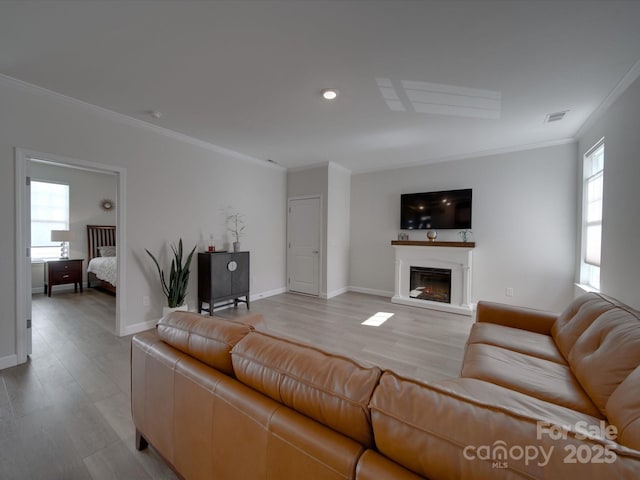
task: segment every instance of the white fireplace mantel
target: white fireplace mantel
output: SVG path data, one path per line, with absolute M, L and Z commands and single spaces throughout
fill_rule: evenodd
M 395 303 L 471 316 L 473 312 L 471 301 L 472 254 L 475 243 L 469 242 L 428 242 L 406 241 L 392 241 L 395 251 L 395 293 L 391 300 Z M 409 294 L 410 290 L 410 270 L 412 266 L 417 267 L 447 269 L 451 270 L 451 286 L 450 303 L 410 298 Z

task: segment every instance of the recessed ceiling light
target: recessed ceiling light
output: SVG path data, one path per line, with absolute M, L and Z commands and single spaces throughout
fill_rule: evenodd
M 338 90 L 334 89 L 323 89 L 321 93 L 323 98 L 326 100 L 332 100 L 338 97 Z
M 162 117 L 162 112 L 161 112 L 154 110 L 148 110 L 146 113 L 150 116 L 156 119 L 158 119 Z

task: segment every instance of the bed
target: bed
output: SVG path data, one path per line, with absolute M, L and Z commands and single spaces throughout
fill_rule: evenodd
M 115 294 L 117 282 L 117 265 L 115 248 L 116 246 L 116 226 L 98 225 L 87 225 L 87 246 L 88 250 L 87 285 L 88 288 L 95 287 L 100 288 Z

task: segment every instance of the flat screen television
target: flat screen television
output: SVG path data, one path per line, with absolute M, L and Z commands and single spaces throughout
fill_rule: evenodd
M 443 191 L 407 194 L 401 194 L 401 229 L 434 229 L 470 229 L 472 224 L 472 189 L 460 189 Z

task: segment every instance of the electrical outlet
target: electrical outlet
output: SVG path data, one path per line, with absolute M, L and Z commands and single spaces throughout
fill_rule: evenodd
M 150 297 L 148 296 L 143 296 L 142 299 L 143 306 L 150 306 Z
M 507 287 L 505 290 L 505 296 L 508 297 L 513 297 L 514 295 L 514 291 L 512 287 Z

